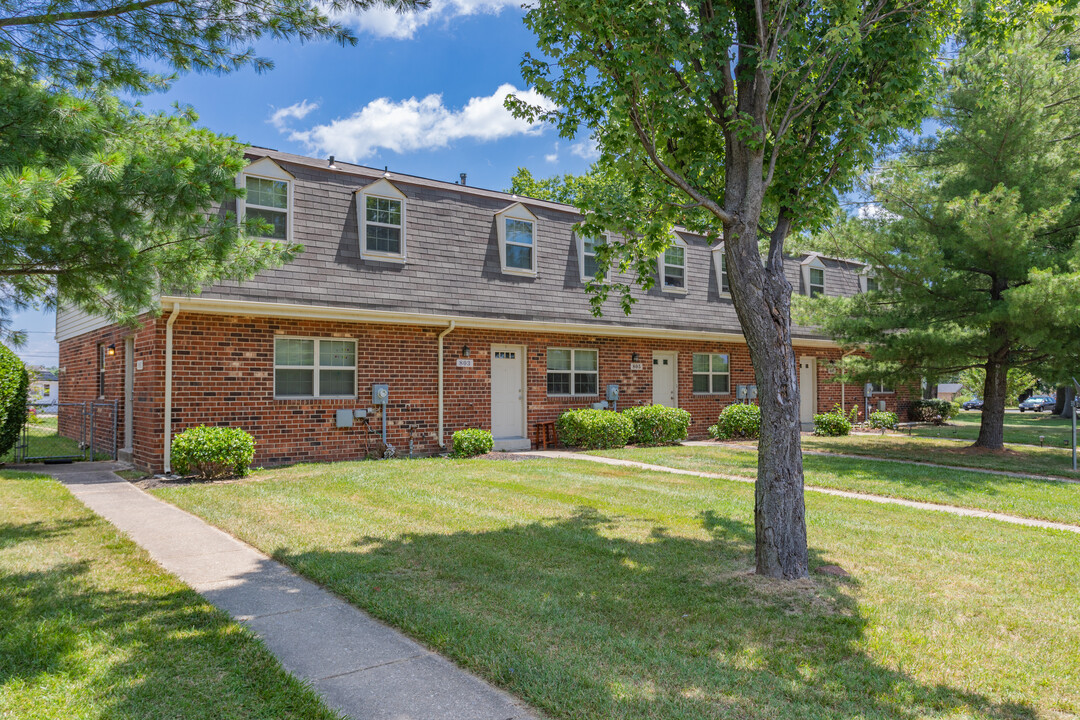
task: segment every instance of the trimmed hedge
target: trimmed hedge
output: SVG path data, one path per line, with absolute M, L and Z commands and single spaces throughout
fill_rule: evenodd
M 255 440 L 251 435 L 239 428 L 198 426 L 184 431 L 173 439 L 171 453 L 173 470 L 182 475 L 191 475 L 203 480 L 209 480 L 246 475 L 254 455 Z
M 758 439 L 760 435 L 761 419 L 761 408 L 756 404 L 732 404 L 723 409 L 719 415 L 717 425 L 709 427 L 709 432 L 711 436 L 721 440 L 734 439 Z
M 607 410 L 589 409 L 565 411 L 556 422 L 556 428 L 560 442 L 569 447 L 582 447 L 588 449 L 605 449 L 625 446 L 634 433 L 634 422 L 624 414 Z
M 885 411 L 875 411 L 870 414 L 869 420 L 871 428 L 880 429 L 896 429 L 898 421 L 896 413 Z
M 622 412 L 633 421 L 633 431 L 631 442 L 640 445 L 668 445 L 680 443 L 687 438 L 692 415 L 686 410 L 659 405 L 631 407 Z
M 909 412 L 911 420 L 918 422 L 944 423 L 959 413 L 960 405 L 943 399 L 932 398 L 915 400 L 911 403 Z
M 29 377 L 23 362 L 6 346 L 0 345 L 0 456 L 7 454 L 17 443 L 21 429 L 26 420 L 28 410 L 27 403 L 29 391 Z
M 469 428 L 453 432 L 451 450 L 454 458 L 468 458 L 489 453 L 493 447 L 493 437 L 491 432 L 475 428 Z

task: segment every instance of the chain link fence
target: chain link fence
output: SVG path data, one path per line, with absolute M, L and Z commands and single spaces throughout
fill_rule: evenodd
M 14 462 L 67 462 L 83 460 L 98 460 L 117 459 L 118 402 L 114 401 L 88 401 L 84 402 L 35 403 L 28 406 L 28 416 L 19 440 L 12 453 Z

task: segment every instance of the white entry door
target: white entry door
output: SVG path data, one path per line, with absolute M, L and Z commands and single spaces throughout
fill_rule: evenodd
M 492 410 L 492 433 L 497 445 L 500 439 L 526 438 L 525 425 L 525 389 L 524 385 L 525 365 L 525 352 L 523 346 L 509 345 L 493 345 L 491 366 Z M 520 449 L 503 447 L 498 449 Z
M 678 407 L 677 378 L 677 353 L 671 352 L 653 352 L 653 403 L 673 407 Z
M 817 386 L 816 357 L 801 357 L 799 361 L 800 419 L 801 423 L 813 423 L 813 415 L 817 412 Z

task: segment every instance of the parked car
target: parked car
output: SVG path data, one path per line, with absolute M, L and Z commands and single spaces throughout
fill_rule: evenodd
M 1053 409 L 1056 400 L 1047 396 L 1032 396 L 1020 403 L 1019 408 L 1020 412 L 1024 412 L 1028 410 L 1035 412 L 1040 412 L 1045 409 Z
M 976 398 L 965 401 L 962 405 L 962 409 L 967 410 L 981 410 L 983 407 L 983 400 Z

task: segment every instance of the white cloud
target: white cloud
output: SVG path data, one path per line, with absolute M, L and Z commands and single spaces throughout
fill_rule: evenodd
M 545 155 L 545 161 L 549 163 L 556 163 L 559 158 L 558 150 L 559 152 L 559 143 L 555 142 L 553 152 Z
M 876 203 L 869 203 L 860 206 L 856 212 L 856 216 L 861 219 L 888 220 L 897 220 L 899 216 L 886 210 L 880 205 Z
M 471 98 L 459 111 L 445 107 L 441 94 L 432 94 L 419 99 L 415 97 L 399 101 L 383 98 L 375 99 L 350 116 L 302 131 L 291 132 L 290 139 L 304 143 L 310 151 L 331 154 L 348 161 L 358 161 L 384 149 L 399 153 L 445 147 L 455 140 L 466 139 L 490 141 L 517 135 L 538 135 L 545 126 L 514 117 L 504 107 L 505 97 L 511 93 L 529 103 L 552 109 L 552 104 L 533 90 L 520 91 L 510 84 L 503 84 L 490 96 Z
M 282 108 L 273 110 L 268 121 L 279 130 L 284 130 L 288 124 L 289 119 L 300 120 L 319 107 L 318 103 L 310 103 L 305 99 L 298 103 Z
M 376 6 L 362 12 L 353 14 L 335 14 L 335 19 L 350 24 L 358 30 L 382 37 L 397 39 L 411 39 L 418 29 L 439 21 L 447 22 L 457 17 L 485 14 L 498 15 L 504 8 L 521 8 L 521 0 L 431 0 L 430 6 L 422 11 L 400 13 L 383 6 Z
M 570 149 L 572 154 L 585 160 L 592 161 L 599 159 L 600 155 L 597 143 L 594 138 L 589 138 L 572 144 Z

